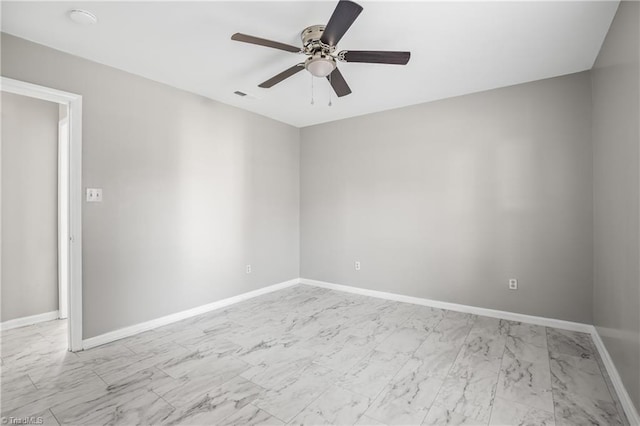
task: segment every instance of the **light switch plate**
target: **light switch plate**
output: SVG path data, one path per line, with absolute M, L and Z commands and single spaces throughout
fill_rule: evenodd
M 86 201 L 89 202 L 102 202 L 102 188 L 87 188 L 86 191 Z

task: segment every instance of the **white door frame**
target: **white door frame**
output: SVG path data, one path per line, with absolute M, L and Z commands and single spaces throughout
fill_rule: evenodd
M 69 165 L 68 210 L 69 214 L 68 235 L 63 237 L 69 240 L 68 267 L 69 272 L 68 295 L 68 336 L 69 350 L 78 351 L 83 349 L 82 334 L 82 192 L 82 96 L 75 94 L 25 82 L 4 77 L 0 77 L 0 90 L 10 93 L 21 95 L 57 103 L 68 107 L 69 133 L 68 143 Z
M 69 210 L 69 107 L 65 105 L 59 105 L 58 138 L 58 253 L 58 318 L 63 319 L 68 318 L 68 305 L 69 297 L 68 293 L 69 281 L 69 255 L 70 249 Z M 63 112 L 65 117 L 61 117 Z

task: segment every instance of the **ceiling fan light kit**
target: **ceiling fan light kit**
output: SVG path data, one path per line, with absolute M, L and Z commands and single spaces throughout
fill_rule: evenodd
M 322 78 L 326 77 L 333 72 L 336 68 L 336 62 L 334 58 L 320 53 L 310 57 L 306 60 L 304 65 L 307 71 L 309 71 L 313 76 Z
M 337 61 L 344 62 L 352 62 L 386 64 L 406 65 L 410 58 L 410 52 L 378 51 L 341 51 L 336 53 L 337 44 L 351 26 L 363 9 L 360 5 L 349 0 L 340 0 L 329 20 L 327 25 L 315 25 L 307 27 L 301 32 L 302 48 L 286 44 L 239 33 L 232 35 L 232 40 L 269 47 L 294 53 L 307 55 L 307 59 L 302 63 L 297 64 L 260 84 L 259 87 L 269 88 L 304 69 L 315 77 L 326 78 L 339 98 L 350 94 L 351 90 L 345 80 L 337 66 Z

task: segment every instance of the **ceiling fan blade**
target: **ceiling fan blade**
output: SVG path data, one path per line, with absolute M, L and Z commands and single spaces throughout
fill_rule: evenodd
M 342 97 L 352 93 L 350 88 L 338 68 L 335 68 L 333 72 L 330 75 L 326 76 L 338 97 Z
M 377 63 L 384 64 L 406 65 L 410 58 L 410 52 L 390 51 L 343 51 L 338 54 L 339 57 L 343 57 L 345 62 Z
M 328 22 L 322 35 L 321 40 L 322 42 L 331 46 L 335 46 L 354 22 L 363 9 L 360 5 L 348 0 L 340 0 Z
M 259 87 L 264 88 L 270 88 L 275 85 L 289 77 L 304 69 L 304 64 L 300 63 L 295 65 L 260 84 L 259 83 Z
M 295 53 L 301 52 L 301 48 L 294 46 L 274 41 L 256 37 L 240 33 L 236 33 L 232 35 L 231 39 L 237 41 L 264 46 L 277 49 Z

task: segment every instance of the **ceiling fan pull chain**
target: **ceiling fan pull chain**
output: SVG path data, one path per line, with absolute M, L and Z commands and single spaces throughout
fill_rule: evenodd
M 310 104 L 313 105 L 314 105 L 314 85 L 313 83 L 314 77 L 315 76 L 311 75 L 311 100 Z
M 329 91 L 329 101 L 328 106 L 330 107 L 332 106 L 332 102 L 331 89 Z M 329 74 L 329 82 L 331 87 L 332 87 L 331 82 L 331 74 Z

